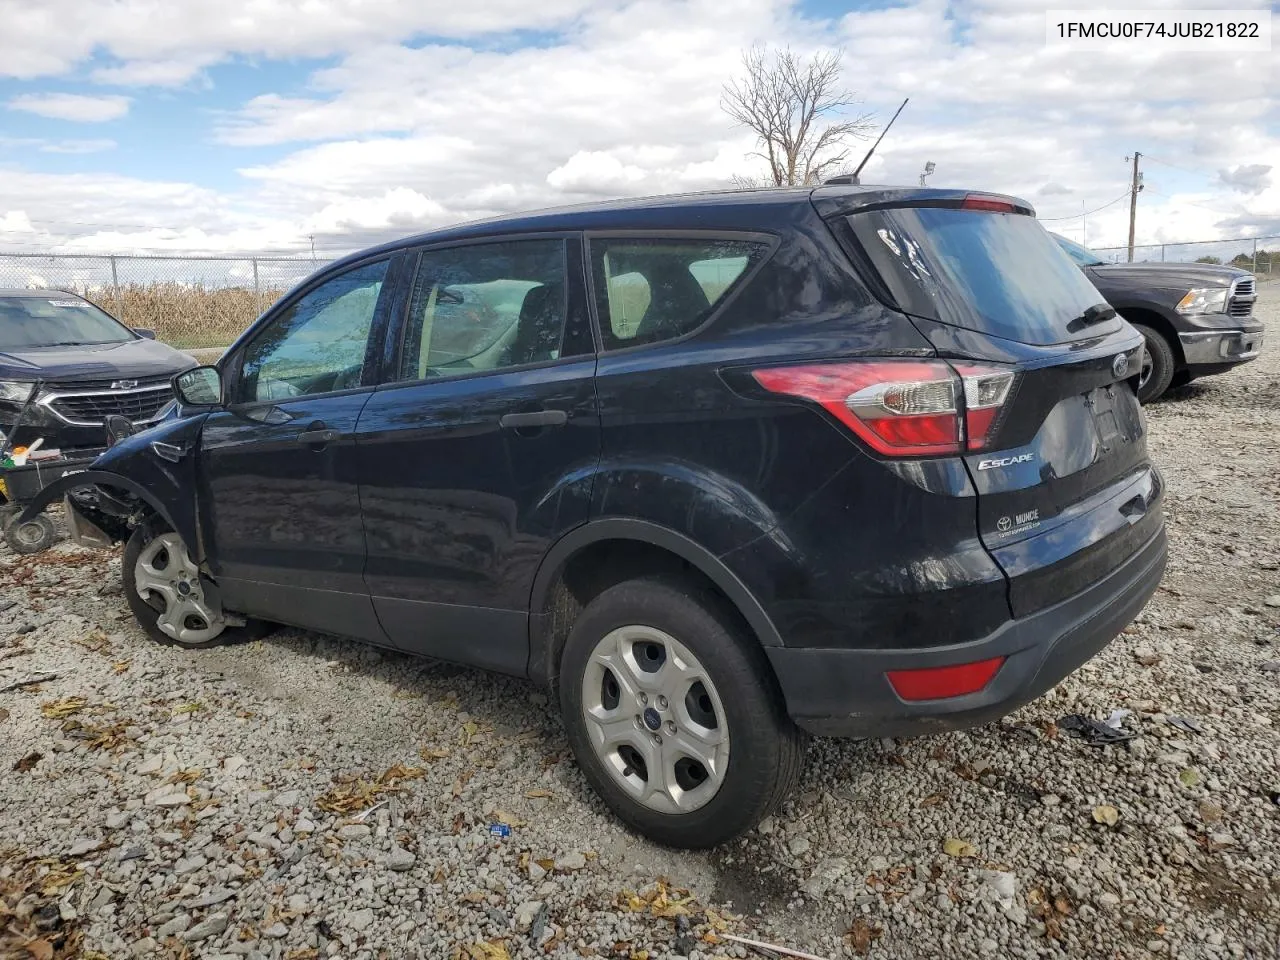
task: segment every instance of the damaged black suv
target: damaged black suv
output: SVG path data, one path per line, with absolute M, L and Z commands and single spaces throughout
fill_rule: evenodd
M 125 440 L 44 496 L 88 488 L 71 507 L 77 535 L 92 543 L 128 538 L 123 564 L 127 599 L 153 639 L 201 648 L 280 622 L 529 678 L 555 691 L 582 771 L 619 817 L 656 840 L 680 846 L 711 846 L 750 828 L 782 799 L 801 773 L 806 735 L 914 735 L 986 723 L 1039 695 L 1109 642 L 1141 609 L 1159 582 L 1166 556 L 1159 475 L 1149 460 L 1140 404 L 1143 338 L 1117 315 L 1016 198 L 944 190 L 831 185 L 624 201 L 467 224 L 367 250 L 324 268 L 270 309 L 218 362 L 175 378 L 180 407 L 169 420 Z

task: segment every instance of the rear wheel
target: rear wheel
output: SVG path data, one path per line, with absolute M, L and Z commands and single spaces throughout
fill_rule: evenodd
M 1134 324 L 1135 329 L 1143 335 L 1145 343 L 1143 362 L 1139 384 L 1139 400 L 1144 403 L 1152 402 L 1164 394 L 1169 387 L 1175 373 L 1176 359 L 1172 347 L 1162 334 L 1150 327 L 1139 324 Z
M 634 829 L 660 843 L 683 848 L 708 848 L 748 831 L 779 804 L 800 776 L 806 739 L 787 716 L 761 650 L 716 600 L 673 580 L 631 580 L 606 589 L 586 606 L 570 633 L 563 656 L 560 697 L 569 738 L 583 773 L 612 810 Z
M 227 615 L 216 598 L 210 594 L 196 564 L 192 561 L 182 538 L 174 531 L 150 529 L 146 524 L 134 528 L 121 561 L 126 598 L 137 621 L 150 638 L 158 642 L 199 649 L 253 638 L 265 634 L 264 625 Z

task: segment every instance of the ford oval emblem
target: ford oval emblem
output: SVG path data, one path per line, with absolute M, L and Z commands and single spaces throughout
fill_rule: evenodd
M 1117 379 L 1122 379 L 1127 375 L 1129 367 L 1129 362 L 1126 354 L 1122 353 L 1115 356 L 1112 363 L 1112 372 Z

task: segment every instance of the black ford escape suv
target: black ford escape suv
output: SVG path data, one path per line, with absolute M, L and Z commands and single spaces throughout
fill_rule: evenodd
M 846 736 L 919 734 L 984 723 L 1039 695 L 1109 642 L 1154 592 L 1165 562 L 1160 478 L 1148 459 L 1137 396 L 1143 339 L 1113 312 L 1018 199 L 941 190 L 829 186 L 822 188 L 656 198 L 529 214 L 447 229 L 362 252 L 323 269 L 265 314 L 218 362 L 174 378 L 181 406 L 170 419 L 118 444 L 63 487 L 95 485 L 75 502 L 72 522 L 84 541 L 129 538 L 123 562 L 127 599 L 152 638 L 199 648 L 277 621 L 530 678 L 557 690 L 572 745 L 589 781 L 624 821 L 665 844 L 708 847 L 749 829 L 785 795 L 800 773 L 805 732 Z

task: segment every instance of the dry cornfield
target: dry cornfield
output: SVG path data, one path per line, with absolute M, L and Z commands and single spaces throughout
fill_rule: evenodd
M 158 339 L 182 349 L 227 346 L 262 312 L 286 293 L 285 289 L 265 289 L 260 291 L 239 287 L 207 287 L 176 283 L 151 283 L 147 284 L 123 284 L 114 289 L 108 286 L 85 291 L 86 297 L 130 326 L 154 330 Z

